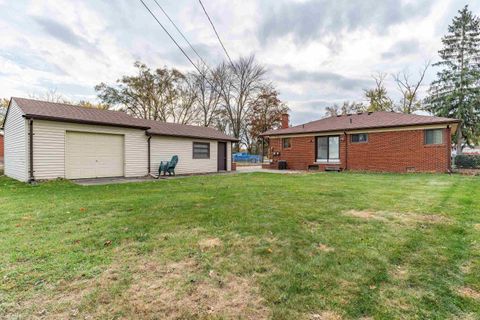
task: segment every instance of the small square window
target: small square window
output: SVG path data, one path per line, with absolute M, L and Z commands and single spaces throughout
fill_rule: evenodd
M 193 143 L 193 159 L 209 159 L 210 157 L 210 143 L 194 142 Z
M 286 149 L 291 147 L 291 138 L 283 138 L 282 141 L 283 148 Z
M 351 137 L 351 142 L 353 143 L 357 143 L 368 142 L 368 134 L 366 133 L 362 133 L 360 134 L 352 134 Z
M 425 130 L 425 143 L 426 145 L 430 145 L 443 144 L 443 129 L 427 129 L 429 130 Z

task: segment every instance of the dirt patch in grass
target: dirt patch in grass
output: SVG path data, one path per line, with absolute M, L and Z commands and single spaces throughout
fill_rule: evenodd
M 335 312 L 331 311 L 324 311 L 320 313 L 311 314 L 308 318 L 310 320 L 339 320 L 343 319 L 342 316 Z
M 478 224 L 474 224 L 474 229 L 478 231 L 480 231 L 480 223 L 476 223 Z
M 371 219 L 384 220 L 384 218 L 377 214 L 379 213 L 372 211 L 366 211 L 350 210 L 346 212 L 346 214 L 355 217 L 369 220 Z
M 406 280 L 408 277 L 408 273 L 407 269 L 403 266 L 396 266 L 392 271 L 391 269 L 390 274 L 393 279 L 398 280 Z
M 63 281 L 50 290 L 55 294 L 36 294 L 13 306 L 11 310 L 7 310 L 8 316 L 15 317 L 24 314 L 32 318 L 47 319 L 62 319 L 79 318 L 91 319 L 116 317 L 122 319 L 179 319 L 202 318 L 237 318 L 241 314 L 243 319 L 267 319 L 270 315 L 270 311 L 265 305 L 265 301 L 260 295 L 254 277 L 243 277 L 232 274 L 221 274 L 212 270 L 205 270 L 194 258 L 163 264 L 152 258 L 126 257 L 122 262 L 114 264 L 96 278 L 69 282 Z
M 145 264 L 136 272 L 131 286 L 124 295 L 126 301 L 122 302 L 127 304 L 131 314 L 145 318 L 175 319 L 189 317 L 222 317 L 233 318 L 241 313 L 246 319 L 264 319 L 269 317 L 269 310 L 265 307 L 256 287 L 251 279 L 245 278 L 230 274 L 223 276 L 211 270 L 205 275 L 201 267 L 195 260 L 188 259 L 183 261 L 173 263 L 163 266 L 150 262 Z
M 208 238 L 206 239 L 200 240 L 198 244 L 201 250 L 204 251 L 214 248 L 219 247 L 222 245 L 222 241 L 218 238 Z
M 476 300 L 480 301 L 480 292 L 469 287 L 461 287 L 457 289 L 457 293 L 462 296 L 465 297 Z
M 408 212 L 397 212 L 377 211 L 365 210 L 361 211 L 355 210 L 349 210 L 344 214 L 351 216 L 367 220 L 377 220 L 385 222 L 398 223 L 409 225 L 414 225 L 419 223 L 426 224 L 444 224 L 452 222 L 449 218 L 441 215 L 431 214 L 423 214 Z
M 335 249 L 324 244 L 320 243 L 319 245 L 318 243 L 317 250 L 324 252 L 331 252 L 335 251 Z

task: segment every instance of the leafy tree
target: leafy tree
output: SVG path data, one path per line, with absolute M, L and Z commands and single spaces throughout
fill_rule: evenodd
M 427 109 L 436 115 L 460 119 L 462 122 L 456 134 L 456 142 L 457 154 L 461 153 L 464 139 L 469 146 L 479 142 L 480 130 L 480 59 L 480 20 L 466 6 L 459 11 L 459 15 L 453 18 L 452 24 L 448 28 L 448 33 L 442 38 L 443 48 L 439 52 L 441 60 L 433 65 L 443 68 L 437 74 L 437 79 L 431 85 L 428 98 L 426 99 Z
M 357 102 L 353 102 L 345 101 L 341 106 L 337 104 L 335 104 L 331 106 L 326 107 L 326 111 L 325 115 L 328 117 L 340 115 L 345 115 L 355 113 L 364 112 L 366 111 L 366 107 L 363 103 Z
M 364 94 L 369 103 L 368 104 L 367 111 L 371 112 L 380 111 L 394 111 L 394 103 L 392 99 L 388 95 L 387 89 L 385 88 L 384 83 L 386 76 L 384 73 L 380 73 L 372 76 L 375 82 L 375 88 L 371 89 L 364 90 Z
M 289 110 L 288 106 L 280 100 L 278 96 L 279 94 L 272 85 L 265 85 L 260 91 L 256 98 L 252 103 L 250 113 L 247 122 L 247 150 L 250 152 L 258 151 L 253 148 L 258 147 L 260 134 L 271 129 L 277 129 L 281 127 L 281 115 L 288 112 Z
M 0 126 L 2 126 L 6 113 L 9 103 L 9 99 L 3 98 L 1 98 L 0 101 Z
M 136 117 L 153 120 L 166 121 L 170 120 L 183 122 L 186 121 L 183 116 L 178 116 L 177 105 L 184 106 L 180 101 L 182 97 L 182 90 L 181 86 L 185 80 L 185 76 L 179 71 L 175 69 L 159 68 L 153 71 L 144 64 L 139 61 L 134 64 L 138 71 L 137 75 L 131 76 L 125 76 L 118 80 L 116 86 L 110 86 L 104 83 L 99 84 L 95 88 L 99 98 L 103 103 L 120 107 L 120 109 Z
M 93 103 L 89 101 L 84 100 L 80 100 L 82 101 L 79 101 L 78 105 L 83 107 L 88 108 L 104 110 L 110 110 L 111 108 L 112 107 L 108 104 L 104 103 Z

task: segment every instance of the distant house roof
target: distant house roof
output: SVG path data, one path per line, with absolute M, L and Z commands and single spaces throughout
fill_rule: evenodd
M 238 140 L 212 128 L 197 126 L 162 122 L 135 118 L 121 111 L 103 110 L 72 105 L 61 103 L 55 103 L 29 99 L 13 97 L 12 98 L 26 116 L 28 118 L 68 122 L 134 128 L 146 130 L 147 134 L 210 139 L 217 140 L 236 141 Z
M 334 116 L 287 128 L 267 131 L 262 134 L 262 136 L 269 136 L 294 134 L 311 133 L 335 131 L 341 131 L 395 127 L 400 127 L 420 125 L 441 124 L 458 124 L 460 120 L 448 118 L 440 117 L 390 112 L 367 112 L 358 114 Z

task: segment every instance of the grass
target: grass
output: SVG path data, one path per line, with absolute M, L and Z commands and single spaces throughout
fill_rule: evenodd
M 81 187 L 65 181 L 56 181 L 30 186 L 0 176 L 0 318 L 19 319 L 37 317 L 54 318 L 196 318 L 219 319 L 236 317 L 286 319 L 398 319 L 402 318 L 433 319 L 478 319 L 480 315 L 480 179 L 476 177 L 437 175 L 354 174 L 350 173 L 284 175 L 254 173 L 224 176 L 202 176 L 155 182 L 103 186 Z

